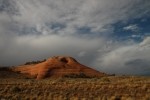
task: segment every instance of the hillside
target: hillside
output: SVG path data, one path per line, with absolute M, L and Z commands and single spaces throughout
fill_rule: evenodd
M 13 68 L 11 69 L 15 72 L 18 72 L 23 74 L 27 74 L 37 79 L 41 79 L 51 77 L 56 77 L 54 78 L 63 77 L 84 77 L 82 78 L 91 77 L 99 77 L 107 75 L 103 73 L 95 70 L 91 68 L 81 64 L 74 59 L 74 58 L 66 56 L 56 56 L 51 58 L 50 58 L 41 62 L 33 63 L 31 63 L 19 66 Z
M 19 73 L 13 71 L 8 67 L 0 67 L 0 79 L 9 79 L 7 78 L 12 79 L 22 79 L 27 78 L 27 75 Z

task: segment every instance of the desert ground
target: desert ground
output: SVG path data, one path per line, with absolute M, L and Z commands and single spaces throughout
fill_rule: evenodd
M 49 78 L 40 80 L 34 79 L 29 79 L 25 77 L 21 77 L 16 75 L 14 75 L 18 77 L 14 78 L 13 77 L 5 78 L 1 77 L 0 80 L 0 100 L 150 100 L 150 77 L 136 76 L 109 76 L 98 78 Z

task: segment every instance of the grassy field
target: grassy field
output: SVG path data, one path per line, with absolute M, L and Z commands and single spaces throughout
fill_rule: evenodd
M 109 77 L 95 78 L 69 78 L 49 79 L 38 80 L 32 79 L 21 79 L 5 78 L 1 78 L 0 81 L 0 100 L 150 100 L 150 77 L 143 77 L 123 76 L 107 76 Z

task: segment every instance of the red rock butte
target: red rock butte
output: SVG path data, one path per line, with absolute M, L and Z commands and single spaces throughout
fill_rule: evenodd
M 33 64 L 18 66 L 13 68 L 13 71 L 16 71 L 20 73 L 27 74 L 31 76 L 36 78 L 37 79 L 41 79 L 51 77 L 62 77 L 72 75 L 78 75 L 82 74 L 88 77 L 99 77 L 107 75 L 104 73 L 102 73 L 86 66 L 81 64 L 74 59 L 74 58 L 66 56 L 55 56 L 51 58 L 50 58 L 45 61 L 41 62 L 37 64 Z

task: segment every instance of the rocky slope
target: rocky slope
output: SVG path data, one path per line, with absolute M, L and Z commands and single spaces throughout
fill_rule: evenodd
M 12 68 L 13 71 L 25 74 L 27 74 L 37 79 L 41 79 L 49 77 L 100 77 L 106 75 L 106 74 L 100 72 L 88 67 L 81 64 L 74 59 L 74 58 L 66 56 L 56 56 L 51 58 L 50 58 L 42 62 L 40 62 L 36 64 L 32 64 L 19 66 Z

